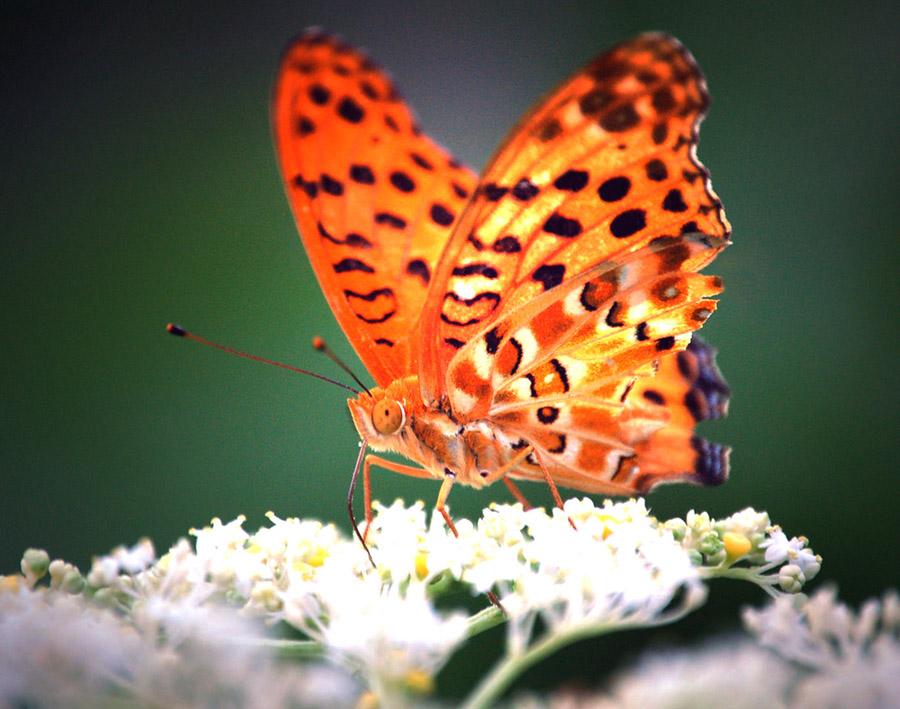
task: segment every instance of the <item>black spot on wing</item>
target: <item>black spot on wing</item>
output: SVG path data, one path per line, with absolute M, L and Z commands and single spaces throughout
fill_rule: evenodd
M 392 304 L 391 309 L 377 316 L 366 316 L 354 309 L 354 313 L 357 318 L 370 324 L 375 324 L 387 321 L 396 313 L 396 299 L 392 288 L 382 288 L 380 289 L 375 289 L 367 293 L 361 293 L 348 289 L 343 290 L 344 294 L 351 306 L 354 300 L 360 300 L 369 303 L 373 302 L 380 298 L 386 298 Z
M 530 382 L 530 394 L 531 398 L 537 398 L 538 394 L 535 385 L 536 383 L 534 375 L 529 373 L 524 376 Z
M 496 353 L 502 340 L 496 327 L 486 333 L 484 337 L 487 352 L 492 355 Z
M 605 319 L 606 324 L 610 327 L 622 327 L 625 323 L 619 319 L 621 316 L 622 305 L 619 301 L 615 301 L 611 306 Z
M 521 245 L 517 238 L 508 234 L 494 242 L 491 247 L 494 252 L 499 253 L 517 253 L 521 251 Z
M 336 273 L 358 272 L 367 273 L 374 273 L 374 269 L 368 264 L 358 259 L 352 258 L 345 258 L 334 264 L 333 268 Z
M 675 336 L 667 336 L 661 338 L 656 341 L 655 345 L 656 351 L 666 351 L 674 347 L 675 343 Z
M 421 259 L 414 259 L 407 264 L 406 271 L 407 274 L 421 278 L 424 284 L 428 284 L 430 280 L 430 272 L 427 263 Z
M 316 83 L 310 86 L 307 93 L 310 100 L 317 105 L 324 105 L 331 99 L 331 91 L 326 87 L 320 84 Z
M 447 227 L 451 225 L 455 218 L 454 214 L 448 210 L 445 206 L 439 203 L 433 203 L 430 209 L 430 216 L 433 222 L 441 226 Z
M 320 179 L 321 189 L 326 193 L 335 196 L 341 196 L 345 190 L 343 184 L 339 181 L 324 173 L 322 173 Z
M 468 196 L 468 191 L 460 185 L 456 181 L 451 182 L 451 186 L 455 194 L 461 199 L 466 199 Z
M 666 113 L 670 111 L 675 107 L 676 103 L 675 99 L 671 91 L 668 87 L 663 86 L 654 91 L 652 98 L 652 104 L 655 110 L 660 113 Z
M 615 217 L 610 223 L 609 229 L 611 234 L 617 238 L 626 238 L 632 236 L 646 227 L 646 212 L 642 209 L 636 208 L 624 211 Z
M 538 187 L 526 177 L 518 181 L 512 189 L 512 194 L 514 198 L 520 201 L 528 201 L 535 197 L 540 191 Z
M 521 364 L 523 355 L 523 349 L 521 343 L 514 337 L 509 340 L 510 345 L 516 350 L 516 359 L 507 376 L 511 376 L 515 374 Z M 532 392 L 534 381 L 532 377 Z
M 374 173 L 367 165 L 354 164 L 350 166 L 349 176 L 352 181 L 362 184 L 374 184 L 375 180 Z
M 423 169 L 431 171 L 435 168 L 430 161 L 429 161 L 423 156 L 418 153 L 414 152 L 410 152 L 410 157 L 415 164 Z
M 635 330 L 635 336 L 638 341 L 644 341 L 649 339 L 650 337 L 647 331 L 648 330 L 648 326 L 647 322 L 642 322 L 638 324 Z
M 346 236 L 343 242 L 345 245 L 357 248 L 367 249 L 372 247 L 372 243 L 361 235 L 350 231 Z
M 559 410 L 557 407 L 549 406 L 542 406 L 537 411 L 537 417 L 540 422 L 544 424 L 552 424 L 559 418 Z
M 558 213 L 554 213 L 544 222 L 542 229 L 546 232 L 558 236 L 568 238 L 572 238 L 581 234 L 582 230 L 582 226 L 578 220 L 562 216 Z
M 601 116 L 599 124 L 605 131 L 615 133 L 626 131 L 636 126 L 640 122 L 640 117 L 633 104 L 627 103 Z
M 554 358 L 550 360 L 551 367 L 553 367 L 563 386 L 564 392 L 568 392 L 570 387 L 566 368 L 560 363 L 558 359 Z
M 577 192 L 583 189 L 587 184 L 589 180 L 589 173 L 584 170 L 570 169 L 557 177 L 553 184 L 556 189 L 564 191 Z
M 454 268 L 452 272 L 452 276 L 463 276 L 480 275 L 486 278 L 493 279 L 497 278 L 499 274 L 493 266 L 483 263 L 474 263 L 459 267 Z
M 307 116 L 302 116 L 295 122 L 295 131 L 300 137 L 304 137 L 314 132 L 315 130 L 315 125 Z
M 401 192 L 408 193 L 413 192 L 416 187 L 415 183 L 409 175 L 405 171 L 396 170 L 390 174 L 389 179 L 392 185 Z
M 359 83 L 361 90 L 366 97 L 372 100 L 379 100 L 380 97 L 379 94 L 375 88 L 368 80 L 362 79 Z
M 629 192 L 631 187 L 631 183 L 630 179 L 624 176 L 619 176 L 608 179 L 602 183 L 598 189 L 598 196 L 605 202 L 615 202 L 624 198 Z
M 643 397 L 648 401 L 654 404 L 659 405 L 665 405 L 665 399 L 663 395 L 659 392 L 655 390 L 651 389 L 646 389 L 643 393 Z
M 361 123 L 365 115 L 365 111 L 353 97 L 343 97 L 339 103 L 337 108 L 337 112 L 340 117 L 346 121 L 355 124 Z
M 403 218 L 388 212 L 380 212 L 375 214 L 375 222 L 378 224 L 384 224 L 392 227 L 396 229 L 402 229 L 406 227 L 407 223 Z
M 608 91 L 598 87 L 583 95 L 578 101 L 580 110 L 582 114 L 588 117 L 592 117 L 598 113 L 611 103 L 613 99 L 613 95 Z
M 532 279 L 541 283 L 545 291 L 550 289 L 560 284 L 563 280 L 565 273 L 565 264 L 544 264 L 536 269 L 532 275 Z
M 651 129 L 651 138 L 655 145 L 659 145 L 666 141 L 668 134 L 668 127 L 666 123 L 658 123 Z
M 659 159 L 655 158 L 645 164 L 645 172 L 649 180 L 660 182 L 666 180 L 668 177 L 668 171 L 664 162 Z
M 482 192 L 487 200 L 487 201 L 494 202 L 498 201 L 508 192 L 508 188 L 499 186 L 493 183 L 487 183 L 482 188 Z
M 684 212 L 688 210 L 688 206 L 685 202 L 682 194 L 679 189 L 672 189 L 667 194 L 663 201 L 662 207 L 666 211 L 676 213 Z
M 557 445 L 547 448 L 547 452 L 555 454 L 560 454 L 564 452 L 566 448 L 567 442 L 567 438 L 565 434 L 557 434 L 558 440 Z

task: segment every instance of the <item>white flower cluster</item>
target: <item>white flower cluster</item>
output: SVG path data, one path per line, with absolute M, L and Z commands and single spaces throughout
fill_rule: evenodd
M 674 535 L 648 514 L 643 499 L 614 503 L 607 500 L 599 507 L 586 498 L 568 500 L 563 510 L 554 509 L 549 516 L 542 508 L 523 511 L 520 505 L 496 505 L 487 510 L 479 524 L 475 557 L 469 565 L 468 577 L 477 579 L 476 589 L 485 590 L 494 586 L 508 615 L 508 652 L 514 656 L 528 648 L 535 619 L 540 616 L 549 636 L 584 632 L 589 628 L 601 632 L 630 625 L 651 625 L 666 621 L 672 615 L 690 610 L 703 602 L 706 591 L 697 568 Z M 673 599 L 681 592 L 680 602 L 673 608 Z
M 744 609 L 744 624 L 764 646 L 805 670 L 793 691 L 791 706 L 806 707 L 838 707 L 871 708 L 900 706 L 900 595 L 895 591 L 886 592 L 881 600 L 869 599 L 856 614 L 844 604 L 837 601 L 835 588 L 827 586 L 808 599 L 802 595 L 781 597 L 762 610 Z
M 64 707 L 131 706 L 137 707 L 184 706 L 229 706 L 262 709 L 273 707 L 320 708 L 353 706 L 361 690 L 354 680 L 337 668 L 323 664 L 303 666 L 278 663 L 264 646 L 265 638 L 258 623 L 252 623 L 225 607 L 145 595 L 132 605 L 127 615 L 105 606 L 114 599 L 116 593 L 97 599 L 66 588 L 53 578 L 49 587 L 33 585 L 42 575 L 38 567 L 23 563 L 29 570 L 20 577 L 7 575 L 0 582 L 0 706 Z M 65 566 L 77 575 L 74 567 L 53 561 L 48 568 Z M 31 550 L 32 559 L 43 552 Z
M 217 659 L 220 667 L 237 668 L 250 648 L 277 647 L 292 653 L 326 657 L 340 671 L 350 673 L 384 705 L 402 704 L 401 698 L 430 690 L 436 673 L 466 639 L 507 619 L 507 652 L 498 665 L 504 680 L 487 679 L 470 706 L 488 706 L 518 670 L 577 637 L 669 622 L 702 604 L 706 594 L 704 579 L 714 576 L 743 578 L 769 588 L 781 582 L 775 568 L 798 567 L 790 575 L 799 585 L 817 571 L 819 562 L 801 539 L 788 540 L 764 513 L 747 510 L 719 522 L 692 511 L 685 520 L 656 521 L 640 499 L 596 505 L 587 498 L 567 500 L 563 510 L 523 509 L 521 505 L 492 505 L 476 523 L 460 519 L 455 537 L 437 514 L 428 519 L 423 503 L 378 506 L 367 540 L 375 566 L 359 542 L 318 521 L 268 516 L 270 524 L 252 534 L 244 530 L 245 518 L 193 530 L 195 545 L 182 539 L 157 561 L 149 539 L 96 559 L 87 575 L 34 549 L 23 558 L 22 576 L 0 577 L 8 617 L 19 616 L 20 624 L 6 633 L 6 638 L 23 636 L 38 607 L 69 609 L 53 623 L 75 616 L 68 600 L 53 600 L 71 594 L 85 614 L 117 628 L 109 637 L 141 637 L 140 652 L 167 651 L 170 663 L 187 648 L 238 647 L 238 653 Z M 491 597 L 499 604 L 469 618 L 459 611 L 438 611 L 434 600 L 449 590 L 461 588 Z M 123 671 L 103 666 L 99 674 L 134 688 L 147 680 L 137 659 Z M 258 618 L 271 625 L 284 622 L 303 633 L 309 641 L 266 641 Z M 91 653 L 98 661 L 118 653 L 128 665 L 129 652 Z M 536 639 L 533 632 L 537 619 L 546 631 Z M 35 585 L 49 571 L 50 587 Z M 227 675 L 232 681 L 241 674 L 235 668 Z M 12 652 L 17 640 L 0 647 Z M 204 650 L 199 654 L 210 659 L 215 653 Z M 204 676 L 219 677 L 222 669 Z
M 775 709 L 881 709 L 900 706 L 900 596 L 892 590 L 880 600 L 868 600 L 856 614 L 837 600 L 834 588 L 826 588 L 811 596 L 780 596 L 763 609 L 744 609 L 745 626 L 757 639 L 733 637 L 715 641 L 695 650 L 649 651 L 629 673 L 617 676 L 606 690 L 599 694 L 558 694 L 546 702 L 538 698 L 515 702 L 517 709 L 616 709 L 710 707 L 726 706 L 743 708 L 768 707 Z
M 758 584 L 774 597 L 779 595 L 774 586 L 788 593 L 796 593 L 820 571 L 822 559 L 811 550 L 805 537 L 788 538 L 779 526 L 771 524 L 767 513 L 747 508 L 722 520 L 712 520 L 707 513 L 689 512 L 684 520 L 674 519 L 664 523 L 690 552 L 696 564 L 702 566 L 703 577 L 724 577 L 744 579 Z

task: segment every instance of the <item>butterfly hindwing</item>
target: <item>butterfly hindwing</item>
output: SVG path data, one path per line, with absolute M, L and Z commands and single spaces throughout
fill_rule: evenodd
M 381 386 L 415 371 L 418 336 L 415 329 L 438 259 L 475 184 L 475 175 L 424 135 L 390 79 L 366 55 L 319 31 L 308 31 L 291 42 L 283 54 L 273 94 L 272 110 L 276 147 L 287 191 L 312 266 L 333 312 L 372 377 Z

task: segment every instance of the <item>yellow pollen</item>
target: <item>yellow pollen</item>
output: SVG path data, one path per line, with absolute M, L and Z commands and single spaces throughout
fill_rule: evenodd
M 314 553 L 309 556 L 307 560 L 309 564 L 314 567 L 321 567 L 323 564 L 325 559 L 330 555 L 326 548 L 320 546 L 315 549 Z
M 736 559 L 744 556 L 750 552 L 752 545 L 749 539 L 744 535 L 732 532 L 728 532 L 723 535 L 723 541 L 725 550 L 728 557 Z
M 24 584 L 24 577 L 17 574 L 5 576 L 0 576 L 0 593 L 6 592 L 11 593 L 19 591 L 20 582 Z
M 427 553 L 423 551 L 417 551 L 414 560 L 415 572 L 418 579 L 422 580 L 426 577 L 428 572 L 427 559 Z
M 300 573 L 302 579 L 308 581 L 315 578 L 315 567 L 305 562 L 297 560 L 293 564 L 293 569 Z
M 375 693 L 371 691 L 365 691 L 360 696 L 356 705 L 356 709 L 377 709 L 380 705 L 379 699 Z
M 402 681 L 406 687 L 411 690 L 423 694 L 430 693 L 434 688 L 434 682 L 432 677 L 426 671 L 419 669 L 414 669 L 407 672 Z

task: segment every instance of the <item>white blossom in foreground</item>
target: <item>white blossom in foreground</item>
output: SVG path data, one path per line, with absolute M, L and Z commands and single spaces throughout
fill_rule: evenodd
M 269 524 L 251 534 L 242 517 L 191 531 L 196 543 L 181 540 L 158 560 L 148 539 L 95 560 L 87 575 L 37 549 L 26 552 L 20 575 L 0 577 L 0 600 L 4 604 L 0 631 L 0 702 L 29 701 L 35 684 L 92 698 L 160 696 L 171 704 L 212 703 L 220 690 L 243 706 L 343 706 L 373 700 L 384 706 L 405 706 L 431 689 L 437 672 L 462 645 L 487 628 L 507 621 L 507 650 L 471 694 L 466 707 L 490 707 L 515 677 L 544 656 L 582 637 L 671 622 L 699 606 L 706 597 L 706 579 L 718 576 L 753 581 L 774 595 L 804 584 L 821 566 L 803 538 L 789 539 L 762 514 L 749 509 L 718 522 L 702 512 L 662 523 L 650 515 L 642 499 L 596 505 L 587 498 L 567 500 L 563 510 L 523 509 L 521 505 L 491 505 L 477 521 L 459 520 L 455 537 L 437 514 L 427 515 L 423 503 L 379 505 L 367 538 L 368 550 L 331 524 L 269 515 Z M 460 589 L 484 600 L 484 609 L 473 616 L 435 603 Z M 327 662 L 331 668 L 272 664 L 273 649 L 285 656 Z M 264 628 L 299 631 L 305 639 L 275 639 Z M 31 646 L 16 658 L 16 649 L 29 641 Z M 58 657 L 49 668 L 41 658 Z M 44 673 L 56 680 L 39 684 Z
M 164 615 L 153 612 L 152 632 L 146 631 L 147 611 L 136 607 L 130 618 L 96 603 L 85 596 L 53 588 L 32 588 L 23 580 L 5 576 L 0 594 L 0 706 L 61 707 L 133 706 L 138 707 L 180 706 L 184 707 L 227 706 L 266 709 L 270 707 L 352 707 L 360 691 L 351 678 L 332 667 L 278 664 L 261 643 L 265 640 L 260 628 L 222 606 L 167 603 Z
M 545 704 L 535 703 L 534 709 L 683 709 L 720 709 L 724 706 L 735 709 L 786 709 L 785 697 L 794 679 L 794 671 L 776 656 L 748 640 L 719 640 L 696 650 L 651 651 L 641 657 L 634 668 L 614 681 L 611 686 L 596 694 L 559 694 Z
M 632 669 L 598 693 L 560 693 L 544 701 L 536 697 L 516 701 L 510 705 L 520 709 L 632 709 L 647 707 L 665 709 L 733 707 L 787 709 L 883 709 L 900 706 L 900 595 L 891 590 L 880 600 L 870 599 L 855 613 L 837 600 L 834 588 L 823 589 L 809 598 L 802 595 L 779 597 L 762 609 L 744 609 L 744 624 L 754 637 L 719 639 L 693 650 L 652 651 L 645 654 Z
M 757 636 L 761 644 L 804 670 L 793 694 L 791 707 L 835 707 L 874 708 L 900 706 L 900 597 L 896 591 L 887 592 L 881 600 L 870 599 L 855 613 L 837 600 L 835 588 L 824 588 L 808 599 L 803 596 L 783 596 L 762 610 L 748 609 L 744 610 L 744 622 L 748 629 Z

